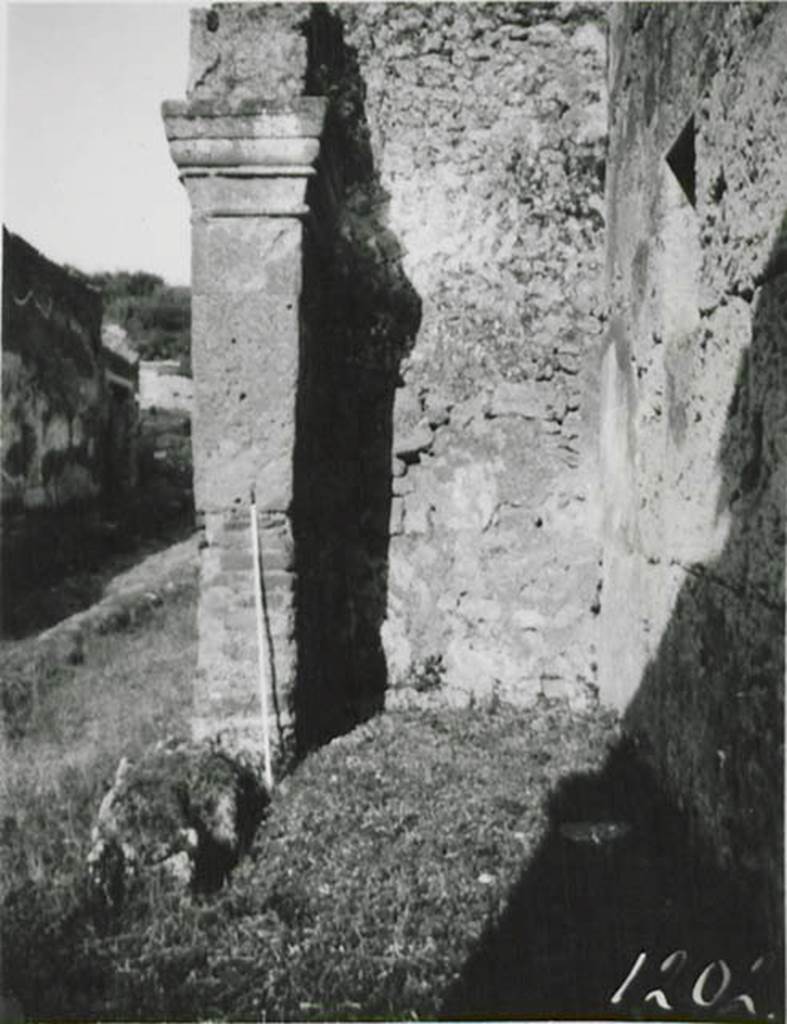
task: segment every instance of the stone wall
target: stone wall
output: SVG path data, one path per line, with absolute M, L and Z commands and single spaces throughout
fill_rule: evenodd
M 106 456 L 103 486 L 106 503 L 115 509 L 129 499 L 139 482 L 139 395 L 141 379 L 139 355 L 129 343 L 126 331 L 117 324 L 103 323 L 102 328 L 102 359 L 107 387 L 107 409 Z
M 251 480 L 292 543 L 282 571 L 291 573 L 293 623 L 275 646 L 291 650 L 283 693 L 306 745 L 338 732 L 379 704 L 386 687 L 412 681 L 430 665 L 456 703 L 494 695 L 525 702 L 540 693 L 579 695 L 595 681 L 599 568 L 595 507 L 596 361 L 603 311 L 601 246 L 606 115 L 604 14 L 596 5 L 218 5 L 192 15 L 192 64 L 187 105 L 165 105 L 170 145 L 194 203 L 194 284 L 195 458 L 197 501 L 206 522 L 205 568 L 219 557 L 224 601 L 242 602 L 249 569 L 240 567 L 232 587 L 221 555 L 225 531 Z M 253 674 L 247 640 L 221 621 L 203 593 L 206 665 L 218 711 L 224 678 Z M 304 116 L 310 97 L 322 99 L 318 157 Z M 286 189 L 308 180 L 304 206 L 291 205 Z M 253 319 L 241 312 L 258 292 Z
M 100 293 L 75 273 L 48 260 L 23 239 L 3 229 L 2 416 L 2 585 L 5 593 L 17 593 L 61 574 L 69 565 L 80 564 L 89 549 L 88 539 L 103 514 L 115 515 L 127 502 L 137 482 L 137 391 L 136 354 L 118 339 L 102 331 L 102 301 Z M 10 627 L 16 616 L 7 602 L 4 623 Z
M 600 681 L 602 696 L 626 710 L 626 722 L 669 790 L 690 815 L 697 833 L 751 888 L 778 931 L 782 902 L 784 613 L 787 299 L 787 155 L 785 151 L 787 10 L 779 5 L 618 5 L 611 13 L 607 274 L 611 318 L 603 362 L 602 445 L 605 544 Z
M 102 304 L 99 293 L 70 272 L 46 259 L 24 240 L 3 229 L 3 310 L 2 501 L 4 509 L 54 507 L 95 498 L 100 494 L 103 469 L 104 378 L 100 352 Z
M 141 409 L 157 408 L 177 410 L 190 413 L 193 407 L 194 393 L 193 380 L 180 372 L 180 363 L 175 360 L 144 360 L 140 362 L 139 375 L 139 403 Z
M 595 681 L 597 589 L 600 577 L 594 498 L 597 351 L 603 313 L 602 266 L 604 156 L 606 131 L 604 11 L 595 5 L 505 4 L 361 4 L 334 6 L 360 86 L 375 189 L 358 188 L 345 199 L 344 234 L 388 268 L 393 252 L 420 305 L 420 321 L 400 365 L 393 411 L 391 531 L 383 635 L 389 684 L 396 685 L 439 665 L 449 698 L 459 703 L 493 694 L 523 702 L 542 692 L 573 695 Z M 343 97 L 341 85 L 328 94 Z

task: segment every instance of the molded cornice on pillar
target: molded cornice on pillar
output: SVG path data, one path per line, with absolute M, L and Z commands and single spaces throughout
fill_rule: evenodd
M 254 565 L 249 544 L 248 492 L 256 491 L 270 661 L 268 706 L 277 708 L 279 730 L 285 734 L 298 669 L 294 633 L 296 580 L 292 521 L 298 404 L 305 323 L 302 311 L 305 240 L 316 233 L 309 207 L 327 162 L 320 151 L 327 99 L 301 96 L 308 69 L 308 42 L 302 26 L 309 16 L 309 5 L 232 4 L 191 12 L 191 82 L 189 99 L 163 102 L 162 113 L 171 154 L 192 206 L 192 361 L 196 390 L 192 426 L 195 503 L 203 522 L 200 568 L 198 665 L 194 685 L 193 734 L 199 738 L 225 729 L 258 742 L 260 716 L 258 657 L 252 595 Z
M 268 217 L 303 217 L 309 212 L 304 198 L 308 181 L 314 175 L 327 102 L 324 97 L 303 97 L 285 106 L 259 101 L 245 101 L 233 108 L 218 100 L 165 101 L 162 112 L 171 154 L 190 196 L 195 217 L 249 216 Z

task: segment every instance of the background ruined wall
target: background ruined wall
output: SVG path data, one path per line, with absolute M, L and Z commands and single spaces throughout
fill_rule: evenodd
M 2 364 L 2 484 L 0 490 L 2 498 L 2 589 L 5 594 L 19 593 L 17 587 L 45 577 L 53 567 L 77 553 L 88 522 L 94 516 L 105 473 L 105 436 L 108 417 L 107 394 L 101 357 L 102 300 L 99 293 L 70 272 L 46 259 L 23 239 L 3 229 Z
M 600 693 L 626 710 L 626 722 L 669 789 L 690 814 L 697 832 L 740 877 L 748 876 L 765 915 L 781 917 L 783 771 L 785 427 L 787 423 L 787 270 L 785 118 L 787 114 L 787 10 L 777 5 L 617 6 L 611 14 L 610 121 L 607 270 L 611 307 L 603 370 L 602 432 L 605 540 Z
M 62 268 L 46 259 L 20 237 L 4 231 L 3 258 L 3 347 L 2 498 L 4 508 L 54 506 L 97 497 L 101 486 L 101 449 L 104 420 L 103 379 L 100 354 L 102 305 L 99 293 Z
M 342 215 L 343 234 L 387 272 L 397 261 L 421 305 L 417 332 L 402 355 L 393 411 L 392 499 L 383 634 L 389 681 L 394 684 L 441 658 L 449 695 L 458 702 L 491 695 L 526 701 L 540 692 L 570 694 L 594 680 L 598 569 L 593 502 L 597 422 L 595 373 L 603 303 L 601 276 L 606 118 L 604 13 L 598 5 L 500 4 L 363 4 L 331 6 L 342 22 L 344 45 L 358 72 L 374 187 L 351 190 Z M 353 111 L 341 86 L 330 82 L 324 89 L 340 101 L 338 113 Z
M 141 410 L 153 407 L 167 409 L 176 409 L 190 414 L 193 406 L 194 392 L 193 380 L 181 373 L 179 361 L 174 360 L 142 360 L 139 369 L 139 402 Z
M 94 556 L 102 516 L 116 517 L 130 503 L 137 481 L 137 355 L 109 331 L 102 336 L 102 294 L 77 273 L 48 260 L 23 239 L 3 229 L 2 394 L 2 553 L 2 591 L 20 600 L 4 603 L 1 628 L 24 628 L 26 603 L 21 594 Z

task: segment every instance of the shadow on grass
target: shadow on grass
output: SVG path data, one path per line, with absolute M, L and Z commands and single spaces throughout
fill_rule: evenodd
M 783 1019 L 782 950 L 770 947 L 768 934 L 739 881 L 715 869 L 710 855 L 689 842 L 686 821 L 663 800 L 647 769 L 625 744 L 611 755 L 602 774 L 568 779 L 550 802 L 550 831 L 511 895 L 502 918 L 486 931 L 441 1008 L 441 1019 L 674 1019 L 689 1020 L 750 1019 L 749 999 L 758 1019 Z

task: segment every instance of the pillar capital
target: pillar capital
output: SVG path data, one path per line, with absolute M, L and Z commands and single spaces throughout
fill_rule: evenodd
M 190 197 L 195 217 L 247 216 L 270 217 L 304 216 L 308 211 L 304 201 L 307 181 L 315 174 L 326 107 L 325 97 L 300 97 L 285 104 L 249 99 L 230 104 L 220 99 L 169 100 L 162 105 L 162 113 L 171 155 Z
M 260 721 L 260 684 L 253 597 L 255 571 L 250 545 L 248 496 L 252 486 L 257 496 L 266 620 L 269 707 L 277 709 L 277 735 L 286 734 L 297 673 L 297 654 L 294 637 L 296 573 L 292 516 L 299 388 L 305 325 L 302 307 L 305 237 L 312 239 L 319 210 L 304 224 L 313 196 L 308 183 L 324 174 L 317 168 L 327 105 L 326 97 L 305 96 L 310 48 L 304 26 L 310 16 L 310 5 L 224 3 L 191 12 L 191 78 L 186 99 L 164 101 L 162 112 L 170 153 L 192 205 L 192 363 L 196 387 L 192 433 L 196 506 L 204 524 L 200 560 L 199 636 L 192 725 L 196 737 L 223 729 L 254 736 Z

